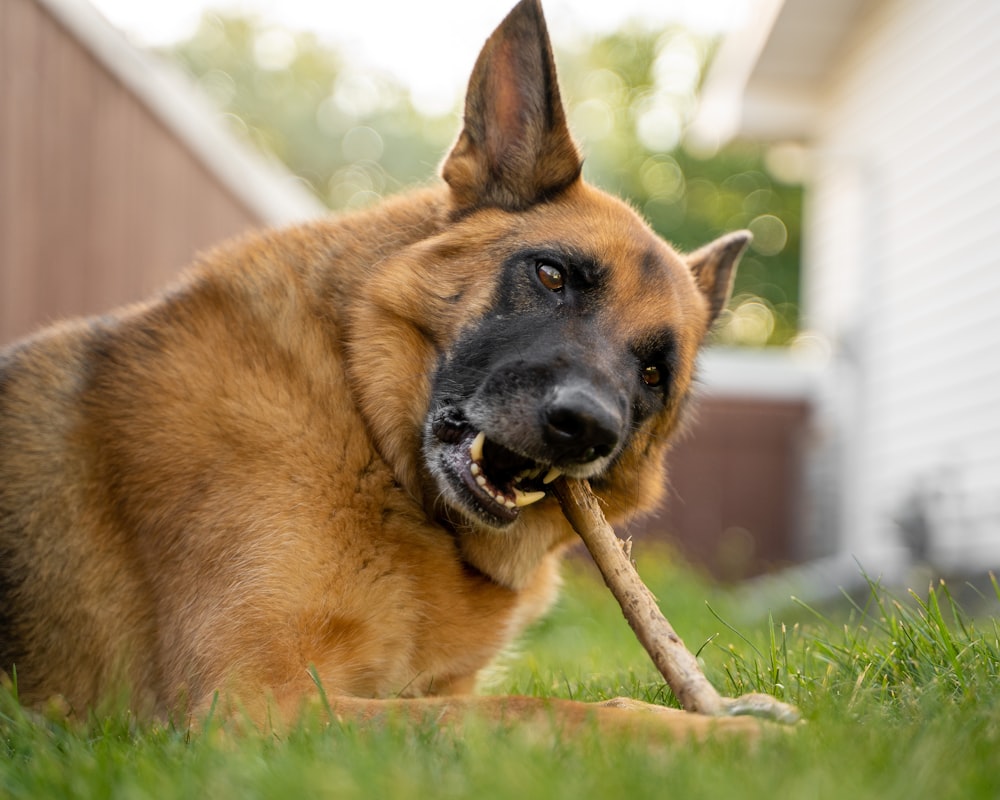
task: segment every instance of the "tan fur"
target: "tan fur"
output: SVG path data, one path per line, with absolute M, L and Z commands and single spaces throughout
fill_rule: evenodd
M 431 707 L 453 715 L 475 707 L 492 717 L 538 717 L 550 706 L 538 700 L 429 700 L 473 691 L 478 674 L 556 598 L 559 560 L 574 538 L 553 497 L 528 507 L 507 531 L 488 530 L 450 515 L 422 460 L 421 443 L 435 365 L 488 310 L 498 291 L 499 263 L 525 245 L 567 242 L 598 259 L 611 278 L 602 336 L 608 344 L 631 342 L 667 325 L 677 332 L 678 366 L 670 402 L 635 431 L 599 489 L 612 521 L 652 508 L 663 495 L 662 458 L 690 385 L 696 352 L 727 288 L 744 236 L 701 250 L 689 265 L 624 204 L 585 184 L 562 111 L 540 8 L 535 0 L 524 0 L 490 39 L 471 82 L 465 128 L 443 169 L 446 184 L 388 201 L 372 210 L 236 240 L 202 257 L 175 287 L 151 302 L 99 318 L 65 323 L 15 345 L 0 358 L 0 668 L 16 672 L 23 702 L 37 704 L 59 693 L 76 713 L 118 699 L 147 714 L 204 713 L 218 691 L 262 722 L 271 707 L 290 719 L 315 692 L 311 668 L 340 712 L 365 719 L 385 708 L 383 698 L 421 698 L 412 713 Z M 669 733 L 705 730 L 703 723 L 670 713 L 642 718 L 640 727 L 658 726 Z M 636 710 L 616 708 L 593 713 L 614 728 Z M 584 704 L 554 701 L 566 721 L 583 719 Z M 656 293 L 650 292 L 650 253 L 656 265 Z

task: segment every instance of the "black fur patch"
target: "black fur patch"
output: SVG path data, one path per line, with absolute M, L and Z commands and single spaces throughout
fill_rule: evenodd
M 10 674 L 13 666 L 17 664 L 23 655 L 23 645 L 17 633 L 14 612 L 17 592 L 21 582 L 8 570 L 12 560 L 10 552 L 0 549 L 0 671 Z M 0 528 L 5 528 L 11 523 L 0 512 Z
M 14 555 L 7 547 L 0 546 L 0 672 L 10 673 L 12 665 L 16 664 L 23 654 L 23 647 L 16 633 L 14 610 L 16 606 L 16 596 L 22 582 L 13 571 Z M 0 419 L 4 417 L 6 396 L 12 382 L 13 360 L 9 352 L 5 354 L 0 353 Z M 9 540 L 21 534 L 16 530 L 14 516 L 8 509 L 3 487 L 0 484 L 0 537 Z M 0 434 L 0 451 L 7 445 Z

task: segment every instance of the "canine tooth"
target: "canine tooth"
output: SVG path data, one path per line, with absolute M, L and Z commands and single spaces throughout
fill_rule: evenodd
M 470 455 L 472 460 L 477 462 L 482 460 L 484 443 L 486 438 L 484 432 L 479 431 L 470 446 Z
M 515 488 L 514 491 L 514 504 L 518 507 L 523 507 L 539 501 L 546 496 L 546 492 L 542 491 L 528 492 L 523 492 Z
M 473 476 L 479 476 L 481 473 L 481 469 L 478 463 L 472 462 L 470 466 L 470 471 Z
M 561 475 L 562 471 L 555 467 L 551 467 L 548 471 L 542 480 L 543 484 L 549 484 Z
M 487 482 L 487 478 L 481 474 L 475 477 L 476 483 L 481 487 L 485 487 Z
M 516 507 L 516 501 L 509 498 L 505 498 L 503 503 L 508 509 L 512 509 Z

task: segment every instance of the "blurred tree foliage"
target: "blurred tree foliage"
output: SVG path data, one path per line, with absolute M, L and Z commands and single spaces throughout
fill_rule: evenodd
M 559 51 L 560 76 L 573 130 L 585 147 L 587 179 L 632 201 L 659 233 L 683 250 L 692 250 L 726 231 L 750 227 L 756 238 L 739 271 L 735 293 L 716 338 L 723 343 L 755 346 L 785 344 L 795 336 L 797 324 L 801 187 L 775 178 L 771 155 L 763 146 L 740 143 L 713 154 L 692 154 L 680 142 L 692 113 L 698 88 L 712 45 L 680 28 L 659 32 L 627 28 Z M 262 149 L 275 155 L 333 209 L 366 206 L 384 195 L 429 179 L 457 132 L 458 114 L 430 118 L 417 111 L 404 87 L 364 65 L 356 66 L 311 34 L 290 32 L 249 18 L 206 14 L 194 36 L 168 52 L 192 73 L 229 121 Z
M 368 205 L 380 197 L 427 179 L 435 170 L 455 130 L 453 118 L 429 119 L 418 114 L 403 87 L 363 66 L 350 65 L 340 54 L 310 33 L 295 33 L 263 24 L 251 17 L 222 16 L 205 14 L 194 36 L 167 53 L 191 72 L 231 124 L 263 150 L 276 156 L 332 208 L 350 208 Z

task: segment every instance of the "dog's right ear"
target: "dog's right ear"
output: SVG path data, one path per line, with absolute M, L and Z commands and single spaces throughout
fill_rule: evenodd
M 558 86 L 553 55 L 539 0 L 521 0 L 486 42 L 476 62 L 467 91 L 463 130 L 442 167 L 442 176 L 451 188 L 455 211 L 461 213 L 483 206 L 494 206 L 517 211 L 551 197 L 578 179 L 583 163 L 568 128 Z
M 687 261 L 698 286 L 708 302 L 708 313 L 707 326 L 711 326 L 729 300 L 732 291 L 736 267 L 740 258 L 753 238 L 749 230 L 742 230 L 729 233 L 704 246 L 688 256 Z

